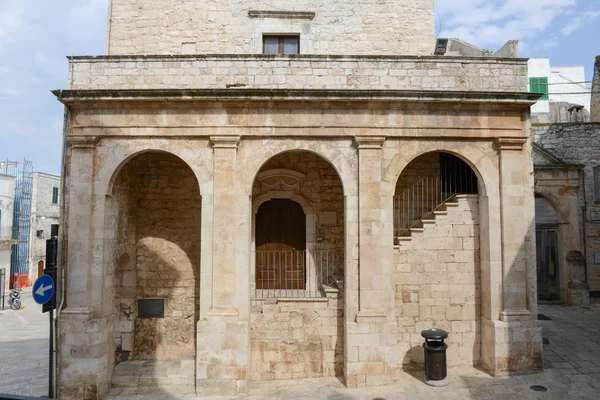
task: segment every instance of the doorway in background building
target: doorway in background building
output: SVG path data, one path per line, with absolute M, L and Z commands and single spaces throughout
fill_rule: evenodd
M 543 197 L 536 196 L 535 202 L 536 216 L 536 246 L 537 268 L 537 278 L 538 300 L 560 300 L 559 262 L 558 235 L 558 218 L 553 206 Z
M 260 290 L 277 289 L 305 289 L 306 263 L 306 217 L 301 205 L 289 199 L 274 199 L 263 203 L 260 207 L 256 216 L 256 288 Z

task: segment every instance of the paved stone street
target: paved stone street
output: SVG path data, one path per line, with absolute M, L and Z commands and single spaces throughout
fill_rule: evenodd
M 24 307 L 16 311 L 10 309 L 6 302 L 4 311 L 0 309 L 0 393 L 39 396 L 48 395 L 48 347 L 49 329 L 48 314 L 42 314 L 40 305 L 36 304 L 29 293 L 22 293 L 22 302 Z
M 574 308 L 558 305 L 542 305 L 539 312 L 552 320 L 542 320 L 544 336 L 548 343 L 544 345 L 545 365 L 545 372 L 535 375 L 531 375 L 494 378 L 474 368 L 453 368 L 449 370 L 449 385 L 444 388 L 431 388 L 424 384 L 422 374 L 410 375 L 406 373 L 401 374 L 398 384 L 390 387 L 347 389 L 338 381 L 334 379 L 303 380 L 258 384 L 254 384 L 248 396 L 230 397 L 232 399 L 325 399 L 329 400 L 346 399 L 350 400 L 393 399 L 472 399 L 476 400 L 497 399 L 600 399 L 600 345 L 597 336 L 600 331 L 600 304 L 589 307 Z M 109 399 L 129 399 L 133 400 L 152 399 L 196 399 L 193 395 L 178 394 L 176 390 L 167 389 L 150 391 L 130 388 L 113 388 L 109 395 Z M 535 392 L 529 388 L 533 385 L 541 385 L 548 388 L 548 392 Z

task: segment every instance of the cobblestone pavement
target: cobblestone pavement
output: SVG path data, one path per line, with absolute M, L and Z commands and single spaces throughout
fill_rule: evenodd
M 22 302 L 24 307 L 16 311 L 9 309 L 8 304 L 5 304 L 5 310 L 0 310 L 0 393 L 34 396 L 48 395 L 48 347 L 49 329 L 48 314 L 42 314 L 40 305 L 36 304 L 33 300 L 30 293 L 22 293 Z
M 413 375 L 401 373 L 397 384 L 393 386 L 374 388 L 346 389 L 337 379 L 302 380 L 260 384 L 254 383 L 248 396 L 229 397 L 232 399 L 279 399 L 292 400 L 299 399 L 348 400 L 399 399 L 444 399 L 455 400 L 472 399 L 476 400 L 497 399 L 505 400 L 550 399 L 554 400 L 573 399 L 600 399 L 600 342 L 598 338 L 600 331 L 600 305 L 576 308 L 557 305 L 541 305 L 539 312 L 551 320 L 541 320 L 543 328 L 543 335 L 547 342 L 544 347 L 545 369 L 543 373 L 533 375 L 515 376 L 494 378 L 477 369 L 469 367 L 449 369 L 449 385 L 444 388 L 433 388 L 423 384 L 423 373 Z M 149 390 L 129 388 L 113 388 L 109 393 L 108 399 L 153 400 L 197 399 L 192 395 L 178 394 L 176 389 Z M 548 392 L 535 392 L 529 388 L 533 385 L 541 385 L 547 387 Z M 214 399 L 208 396 L 203 399 Z

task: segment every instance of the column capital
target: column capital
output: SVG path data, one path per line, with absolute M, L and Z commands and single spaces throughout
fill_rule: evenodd
M 230 148 L 237 149 L 240 141 L 240 136 L 211 136 L 210 139 L 212 143 L 213 148 Z
M 355 136 L 355 140 L 359 149 L 381 149 L 386 138 L 381 136 Z
M 528 139 L 524 137 L 501 137 L 497 139 L 498 149 L 502 151 L 522 151 L 524 145 Z
M 95 136 L 67 136 L 66 140 L 70 144 L 72 148 L 95 148 L 99 140 L 99 138 Z

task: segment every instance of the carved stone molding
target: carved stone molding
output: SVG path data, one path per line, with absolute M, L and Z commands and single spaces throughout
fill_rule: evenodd
M 279 11 L 257 10 L 250 10 L 247 15 L 251 18 L 268 18 L 291 19 L 307 19 L 312 20 L 315 16 L 315 12 L 288 11 Z
M 95 136 L 68 136 L 66 140 L 68 141 L 72 148 L 95 148 L 98 142 L 98 138 Z
M 359 149 L 381 149 L 386 139 L 385 137 L 377 136 L 356 136 L 355 140 Z
M 498 138 L 497 141 L 498 149 L 502 151 L 522 151 L 524 145 L 528 139 L 523 137 L 505 137 L 503 138 Z
M 210 138 L 213 148 L 228 148 L 237 149 L 240 141 L 240 136 L 211 136 Z

